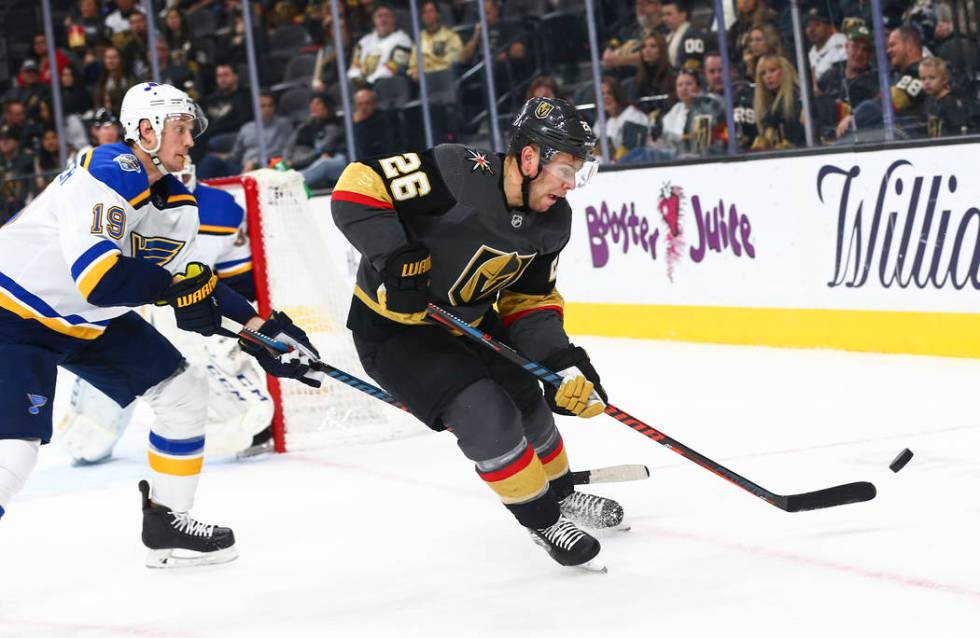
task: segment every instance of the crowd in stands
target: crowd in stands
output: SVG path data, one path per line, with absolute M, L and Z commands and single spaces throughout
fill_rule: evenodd
M 344 133 L 340 82 L 348 81 L 357 157 L 424 147 L 420 93 L 422 61 L 435 142 L 456 141 L 489 147 L 490 138 L 478 1 L 484 4 L 501 129 L 528 96 L 551 95 L 568 99 L 595 122 L 597 107 L 604 111 L 612 162 L 654 162 L 727 153 L 731 136 L 741 152 L 805 147 L 809 122 L 815 143 L 825 145 L 882 139 L 884 116 L 879 74 L 887 76 L 897 138 L 967 135 L 977 128 L 977 44 L 974 0 L 883 0 L 884 24 L 872 24 L 870 0 L 801 0 L 806 68 L 797 66 L 789 0 L 726 0 L 725 30 L 719 34 L 712 0 L 594 0 L 600 45 L 601 103 L 596 105 L 583 0 L 419 0 L 420 46 L 415 44 L 406 0 L 343 0 L 336 25 L 327 0 L 253 0 L 253 34 L 257 50 L 263 142 L 273 163 L 300 170 L 312 188 L 330 188 L 350 156 Z M 0 58 L 1 119 L 0 130 L 0 223 L 18 210 L 59 171 L 58 136 L 51 96 L 51 74 L 58 73 L 65 119 L 61 130 L 71 151 L 118 138 L 118 114 L 126 89 L 152 77 L 152 54 L 162 81 L 180 87 L 201 103 L 210 125 L 192 151 L 201 178 L 232 174 L 258 167 L 259 132 L 254 121 L 241 1 L 237 0 L 155 0 L 156 47 L 151 52 L 148 17 L 134 0 L 54 0 L 56 60 L 50 60 L 39 11 L 8 38 L 7 59 Z M 720 36 L 728 47 L 734 131 L 728 131 Z M 875 27 L 887 41 L 888 69 L 877 68 L 874 46 Z M 335 28 L 339 28 L 346 69 L 338 72 Z M 809 88 L 811 114 L 803 111 L 801 83 Z

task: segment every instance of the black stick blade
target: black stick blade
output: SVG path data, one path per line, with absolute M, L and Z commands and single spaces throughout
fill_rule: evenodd
M 871 482 L 855 482 L 806 493 L 791 495 L 783 497 L 783 502 L 778 505 L 787 512 L 805 511 L 828 508 L 854 503 L 869 501 L 876 497 L 876 488 Z

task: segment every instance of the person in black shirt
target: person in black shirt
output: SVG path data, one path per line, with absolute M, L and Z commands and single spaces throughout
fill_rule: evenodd
M 201 154 L 206 150 L 220 152 L 229 150 L 241 128 L 254 117 L 250 96 L 239 84 L 239 77 L 233 65 L 226 63 L 217 65 L 215 72 L 216 91 L 205 98 L 202 107 L 208 119 L 208 128 L 202 137 L 207 137 L 192 149 L 192 157 Z
M 395 149 L 391 121 L 385 114 L 377 109 L 377 97 L 373 90 L 366 87 L 357 91 L 354 96 L 354 112 L 352 117 L 354 124 L 354 134 L 358 159 L 386 154 L 393 153 Z
M 287 143 L 283 154 L 286 165 L 300 171 L 307 185 L 312 188 L 325 188 L 331 186 L 338 178 L 347 164 L 346 151 L 343 128 L 333 119 L 328 100 L 324 94 L 314 94 L 310 101 L 310 118 L 294 132 Z
M 13 128 L 5 124 L 0 127 L 0 225 L 4 224 L 14 215 L 25 206 L 27 198 L 31 190 L 31 179 L 34 174 L 34 167 L 31 155 L 22 151 L 18 134 Z
M 920 81 L 927 96 L 925 101 L 926 121 L 926 136 L 931 137 L 939 137 L 965 134 L 969 131 L 970 109 L 963 99 L 953 93 L 951 89 L 951 78 L 945 61 L 940 58 L 929 57 L 922 60 L 919 64 Z

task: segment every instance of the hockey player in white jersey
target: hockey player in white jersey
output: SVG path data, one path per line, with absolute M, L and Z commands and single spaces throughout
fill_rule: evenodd
M 157 416 L 149 437 L 150 483 L 140 481 L 143 510 L 142 540 L 149 549 L 148 566 L 167 566 L 231 561 L 236 555 L 232 529 L 201 523 L 190 517 L 203 457 L 208 385 L 175 347 L 130 308 L 164 300 L 173 307 L 178 328 L 209 335 L 217 332 L 223 315 L 294 346 L 291 354 L 279 356 L 257 349 L 252 352 L 269 374 L 319 384 L 303 377 L 316 353 L 305 334 L 280 312 L 263 321 L 243 296 L 221 282 L 197 256 L 198 217 L 195 198 L 170 172 L 181 170 L 196 135 L 206 127 L 206 118 L 186 93 L 167 85 L 144 83 L 130 88 L 120 111 L 126 143 L 98 147 L 65 170 L 38 198 L 0 229 L 0 519 L 34 466 L 40 446 L 49 442 L 52 434 L 52 408 L 58 365 L 87 380 L 123 407 L 141 395 Z
M 244 458 L 272 450 L 271 421 L 274 409 L 264 378 L 254 359 L 243 351 L 234 339 L 218 336 L 207 338 L 175 328 L 172 310 L 146 305 L 140 312 L 180 350 L 191 366 L 197 366 L 209 384 L 205 446 L 205 455 L 235 453 Z M 252 271 L 251 250 L 245 234 L 244 211 L 228 192 L 197 183 L 194 165 L 188 160 L 183 170 L 175 174 L 197 199 L 200 224 L 196 241 L 201 262 L 211 267 L 221 281 L 253 302 L 256 295 Z M 69 410 L 55 428 L 55 441 L 65 447 L 79 466 L 106 462 L 134 414 L 135 403 L 123 408 L 81 377 L 73 385 Z

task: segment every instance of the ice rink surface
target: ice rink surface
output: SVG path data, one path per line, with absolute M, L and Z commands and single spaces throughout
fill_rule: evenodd
M 621 500 L 634 529 L 601 536 L 608 574 L 591 574 L 555 565 L 529 538 L 477 477 L 449 435 L 426 432 L 400 440 L 313 450 L 244 462 L 211 458 L 206 464 L 194 513 L 198 519 L 233 526 L 242 557 L 230 564 L 183 570 L 150 570 L 143 566 L 137 481 L 145 473 L 146 418 L 127 431 L 111 464 L 73 469 L 59 448 L 45 448 L 37 471 L 0 524 L 0 637 L 17 637 L 480 636 L 587 637 L 610 636 L 878 636 L 890 638 L 976 636 L 980 630 L 980 361 L 583 338 L 614 404 L 750 479 L 779 494 L 807 491 L 862 479 L 876 483 L 879 497 L 868 503 L 790 514 L 769 505 L 607 417 L 560 420 L 574 470 L 623 463 L 646 463 L 653 473 L 648 481 L 585 488 Z M 905 470 L 893 475 L 887 465 L 906 446 L 916 454 Z

